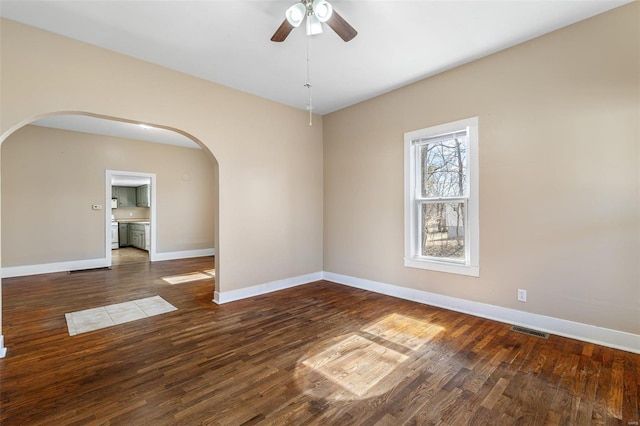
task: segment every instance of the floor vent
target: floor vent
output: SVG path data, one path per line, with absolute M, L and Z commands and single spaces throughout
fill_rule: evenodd
M 529 335 L 546 339 L 550 338 L 549 337 L 549 333 L 546 333 L 539 331 L 518 326 L 512 326 L 509 330 Z
M 67 272 L 70 274 L 72 274 L 85 272 L 100 271 L 107 270 L 111 270 L 111 268 L 109 267 L 99 267 L 97 268 L 84 269 L 76 270 L 71 270 Z

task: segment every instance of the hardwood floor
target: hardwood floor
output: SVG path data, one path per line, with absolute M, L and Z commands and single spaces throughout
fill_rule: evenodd
M 508 325 L 322 281 L 219 306 L 211 302 L 214 285 L 212 278 L 169 286 L 161 277 L 209 270 L 214 266 L 212 258 L 120 265 L 107 270 L 70 274 L 62 273 L 3 280 L 4 335 L 10 352 L 0 362 L 1 425 L 131 425 L 350 424 L 373 425 L 432 424 L 455 425 L 570 424 L 577 425 L 600 424 L 635 425 L 639 419 L 640 355 L 555 336 L 547 340 L 509 331 Z M 176 311 L 69 337 L 64 313 L 157 295 L 178 307 Z

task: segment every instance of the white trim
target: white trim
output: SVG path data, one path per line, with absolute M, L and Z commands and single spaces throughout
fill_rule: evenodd
M 345 285 L 408 300 L 510 324 L 523 326 L 561 336 L 580 340 L 630 352 L 640 354 L 640 335 L 561 319 L 482 303 L 404 287 L 328 272 L 323 272 L 323 279 Z
M 476 277 L 479 277 L 479 266 L 474 266 L 466 265 L 463 263 L 459 264 L 426 260 L 421 260 L 413 258 L 404 258 L 404 266 L 422 269 L 427 269 L 440 272 L 451 273 Z M 428 264 L 428 268 L 424 266 Z
M 210 256 L 215 256 L 216 248 L 210 248 L 206 249 L 192 250 L 183 251 L 156 253 L 155 258 L 151 261 L 160 261 L 181 259 L 201 257 Z
M 0 358 L 4 358 L 5 357 L 7 352 L 7 348 L 4 345 L 4 339 L 3 335 L 0 335 Z
M 156 239 L 157 221 L 156 209 L 157 201 L 157 191 L 156 174 L 152 174 L 150 177 L 151 179 L 149 199 L 150 205 L 150 230 L 151 234 L 150 238 L 149 257 L 150 261 L 152 262 L 157 260 L 157 243 L 156 245 L 157 237 Z
M 1 268 L 0 275 L 3 278 L 7 278 L 32 275 L 78 270 L 98 268 L 109 267 L 104 258 L 99 258 L 95 259 L 59 262 L 53 263 L 6 267 Z
M 260 295 L 318 281 L 322 279 L 323 275 L 322 271 L 308 274 L 274 281 L 245 288 L 223 292 L 215 291 L 213 303 L 222 304 Z
M 478 150 L 479 142 L 478 127 L 478 116 L 404 133 L 404 266 L 408 267 L 432 270 L 478 277 L 480 272 L 479 263 L 479 159 Z M 419 237 L 418 214 L 416 210 L 417 177 L 416 170 L 419 166 L 419 160 L 416 155 L 416 149 L 413 141 L 416 139 L 433 137 L 462 130 L 467 129 L 468 141 L 467 151 L 468 195 L 466 204 L 467 218 L 465 234 L 466 263 L 459 263 L 419 256 Z

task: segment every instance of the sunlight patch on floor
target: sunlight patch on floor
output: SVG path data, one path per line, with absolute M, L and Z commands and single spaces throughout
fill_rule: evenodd
M 412 350 L 417 350 L 442 330 L 442 327 L 434 325 L 412 318 L 398 314 L 391 314 L 378 322 L 362 330 L 366 332 L 377 336 Z
M 215 270 L 211 269 L 203 272 L 196 272 L 178 275 L 174 276 L 162 277 L 162 280 L 171 285 L 179 284 L 201 280 L 215 278 Z
M 328 348 L 304 358 L 297 368 L 311 369 L 316 375 L 301 374 L 297 376 L 305 379 L 300 385 L 305 393 L 328 399 L 339 400 L 365 399 L 385 393 L 396 385 L 393 375 L 396 369 L 411 358 L 414 353 L 420 349 L 445 328 L 418 319 L 394 313 L 390 314 L 355 333 L 346 336 Z M 405 375 L 398 375 L 398 380 L 404 379 Z
M 392 371 L 399 364 L 405 361 L 409 357 L 357 335 L 353 335 L 322 352 L 304 361 L 303 364 L 319 372 L 333 382 L 341 386 L 357 396 L 363 396 L 374 386 Z

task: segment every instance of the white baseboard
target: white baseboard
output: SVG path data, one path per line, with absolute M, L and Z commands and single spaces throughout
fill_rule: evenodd
M 221 304 L 239 300 L 264 294 L 313 282 L 318 281 L 322 279 L 322 272 L 317 272 L 270 282 L 236 290 L 222 292 L 214 291 L 214 298 L 213 302 L 217 304 Z
M 432 293 L 420 290 L 406 288 L 394 285 L 327 272 L 323 272 L 323 279 L 337 283 L 370 291 L 455 311 L 502 322 L 531 328 L 553 334 L 640 354 L 640 335 L 590 325 L 516 310 Z
M 190 258 L 210 256 L 215 256 L 216 248 L 210 248 L 208 249 L 204 249 L 181 251 L 160 253 L 156 253 L 154 257 L 151 261 L 160 261 L 181 259 Z
M 3 335 L 0 335 L 0 358 L 4 358 L 5 357 L 7 352 L 7 348 L 5 347 L 4 346 L 4 339 Z
M 41 264 L 7 267 L 0 268 L 0 278 L 7 278 L 32 275 L 88 269 L 100 268 L 109 266 L 105 258 L 60 262 Z M 158 261 L 191 258 L 215 255 L 215 248 L 204 249 L 161 253 L 157 253 L 152 261 Z
M 2 278 L 6 278 L 33 275 L 86 269 L 101 268 L 109 266 L 104 258 L 61 262 L 42 264 L 8 267 L 3 267 L 0 271 L 0 275 Z

